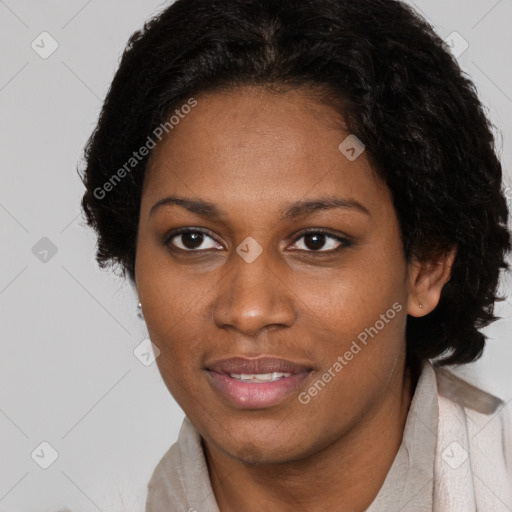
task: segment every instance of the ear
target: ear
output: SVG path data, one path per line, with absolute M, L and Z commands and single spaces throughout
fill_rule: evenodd
M 436 257 L 424 262 L 420 262 L 416 260 L 409 264 L 408 274 L 409 290 L 407 313 L 412 316 L 417 317 L 422 317 L 433 311 L 439 302 L 442 290 L 445 283 L 449 281 L 451 276 L 451 270 L 456 254 L 456 247 L 453 247 L 450 251 L 443 253 L 440 257 Z

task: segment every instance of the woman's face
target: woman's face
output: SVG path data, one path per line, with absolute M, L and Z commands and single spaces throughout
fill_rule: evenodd
M 332 121 L 336 115 L 330 108 L 311 101 L 303 90 L 276 95 L 249 86 L 228 93 L 197 96 L 197 105 L 181 118 L 167 137 L 153 150 L 147 171 L 142 198 L 136 257 L 136 285 L 151 340 L 161 351 L 156 363 L 170 392 L 205 439 L 222 452 L 243 461 L 294 461 L 321 450 L 359 425 L 402 384 L 405 346 L 405 324 L 410 290 L 398 224 L 389 190 L 374 177 L 362 147 Z M 254 382 L 241 381 L 241 374 L 269 374 Z M 255 361 L 264 357 L 288 360 L 292 364 L 281 366 L 274 361 Z M 158 202 L 171 196 L 184 200 L 156 206 Z M 253 361 L 227 360 L 239 357 Z

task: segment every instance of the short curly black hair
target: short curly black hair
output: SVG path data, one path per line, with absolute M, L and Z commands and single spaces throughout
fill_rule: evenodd
M 507 204 L 502 187 L 502 170 L 489 121 L 474 86 L 430 24 L 405 3 L 390 0 L 176 0 L 131 36 L 107 95 L 97 125 L 84 150 L 84 168 L 78 171 L 86 189 L 81 203 L 87 222 L 98 234 L 96 259 L 102 269 L 113 264 L 135 283 L 135 260 L 141 192 L 150 151 L 133 152 L 148 146 L 150 139 L 178 108 L 200 92 L 225 91 L 241 85 L 259 85 L 273 90 L 302 87 L 323 92 L 337 107 L 351 133 L 363 141 L 374 168 L 391 191 L 400 226 L 406 261 L 431 259 L 456 246 L 457 250 L 450 281 L 444 286 L 438 306 L 425 317 L 407 317 L 407 360 L 437 359 L 440 364 L 459 364 L 474 361 L 482 354 L 486 338 L 479 330 L 497 319 L 494 312 L 501 269 L 510 269 L 505 257 L 511 247 Z

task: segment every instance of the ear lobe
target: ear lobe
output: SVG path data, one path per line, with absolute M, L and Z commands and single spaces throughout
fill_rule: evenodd
M 411 263 L 409 269 L 409 292 L 407 313 L 412 316 L 419 317 L 424 316 L 433 311 L 439 302 L 442 290 L 445 284 L 450 280 L 452 268 L 458 248 L 454 247 L 439 257 L 423 262 L 416 260 Z

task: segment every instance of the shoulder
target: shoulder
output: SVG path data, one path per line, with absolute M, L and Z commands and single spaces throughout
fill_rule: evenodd
M 154 470 L 147 487 L 146 512 L 156 512 L 166 508 L 171 511 L 178 510 L 178 506 L 179 500 L 185 497 L 179 495 L 181 487 L 177 484 L 181 481 L 181 458 L 178 444 L 176 441 L 167 451 L 160 460 Z
M 215 500 L 209 479 L 208 470 L 201 442 L 201 436 L 186 416 L 180 430 L 177 442 L 172 445 L 159 462 L 154 471 L 148 484 L 148 492 L 146 504 L 146 512 L 158 512 L 165 510 L 169 512 L 194 510 L 202 510 L 212 512 L 219 512 Z
M 454 372 L 446 368 L 431 364 L 426 367 L 426 373 L 432 378 L 434 374 L 437 388 L 438 417 L 437 440 L 434 475 L 434 496 L 435 510 L 449 511 L 474 510 L 489 512 L 503 512 L 512 511 L 512 437 L 511 404 L 457 376 Z
M 484 429 L 493 432 L 503 433 L 503 439 L 512 442 L 512 402 L 504 400 L 464 380 L 448 369 L 433 364 L 439 397 L 449 400 L 463 407 L 468 424 L 468 433 L 472 439 Z
M 461 378 L 447 368 L 433 364 L 432 366 L 435 372 L 438 391 L 440 395 L 460 404 L 465 408 L 486 415 L 493 414 L 506 405 L 502 399 L 476 386 Z
M 473 485 L 482 510 L 492 510 L 485 507 L 499 496 L 501 504 L 506 503 L 512 506 L 512 400 L 506 401 L 464 380 L 448 369 L 434 365 L 438 392 L 439 410 L 439 434 L 443 429 L 451 435 L 444 439 L 445 443 L 457 441 L 459 462 L 468 457 L 473 477 Z M 446 460 L 445 447 L 439 446 L 439 454 Z

